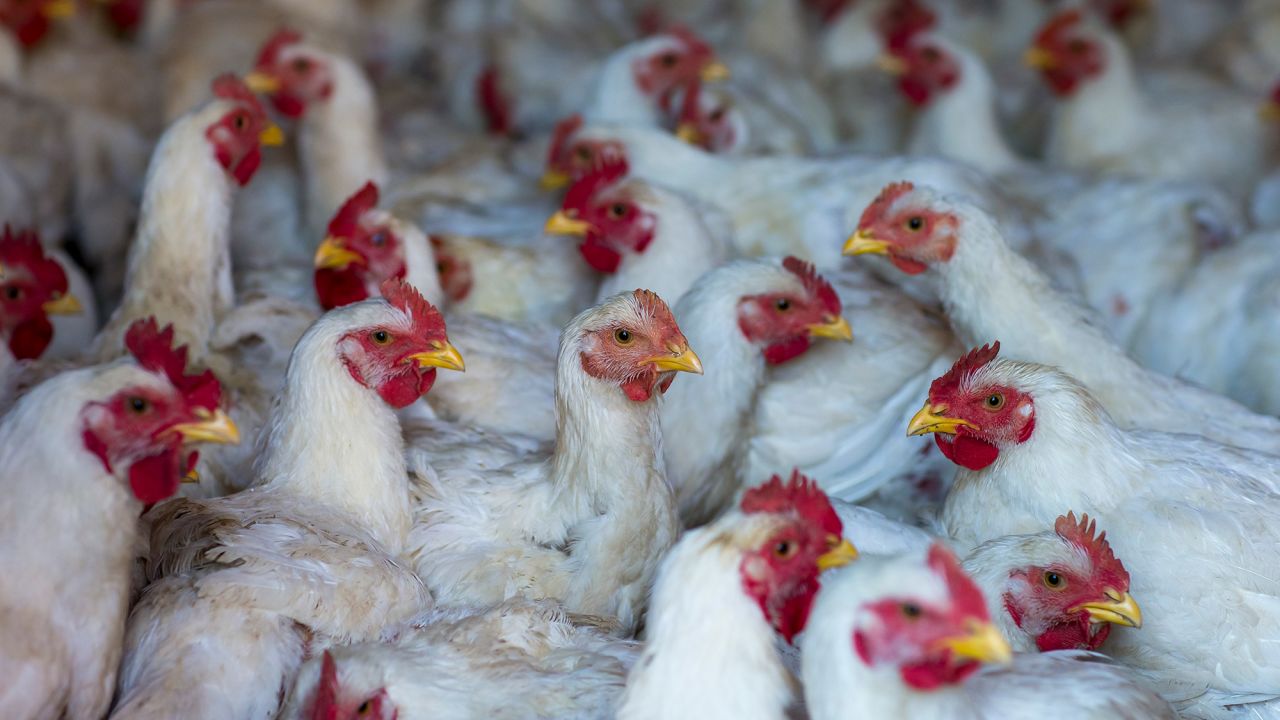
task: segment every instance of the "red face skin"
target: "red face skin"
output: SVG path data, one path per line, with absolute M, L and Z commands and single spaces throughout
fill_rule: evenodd
M 611 325 L 585 334 L 581 356 L 582 367 L 588 375 L 617 384 L 629 400 L 643 403 L 654 396 L 655 391 L 665 392 L 674 380 L 674 372 L 657 370 L 648 360 L 657 356 L 670 355 L 676 348 L 687 348 L 688 344 L 666 304 L 655 293 L 636 289 L 635 294 L 646 316 L 643 322 Z
M 106 7 L 108 18 L 116 30 L 123 35 L 130 35 L 140 26 L 145 8 L 145 0 L 108 0 Z
M 814 325 L 829 322 L 840 316 L 842 307 L 839 299 L 829 284 L 814 272 L 813 267 L 793 257 L 784 259 L 784 266 L 799 277 L 805 284 L 805 293 L 775 292 L 742 297 L 738 305 L 738 322 L 740 330 L 749 342 L 761 348 L 766 362 L 776 365 L 798 357 L 807 351 L 812 343 L 809 328 Z
M 776 474 L 766 484 L 747 490 L 739 506 L 743 513 L 771 513 L 788 516 L 791 521 L 743 559 L 740 568 L 744 591 L 757 602 L 767 621 L 788 643 L 803 630 L 819 587 L 818 558 L 841 542 L 843 525 L 825 493 L 817 485 L 796 470 L 785 484 Z
M 1061 97 L 1071 96 L 1083 82 L 1098 75 L 1105 69 L 1106 63 L 1105 51 L 1101 44 L 1083 24 L 1081 12 L 1074 10 L 1060 14 L 1044 26 L 1036 38 L 1034 47 L 1047 54 L 1050 59 L 1046 67 L 1041 68 L 1042 75 L 1053 93 Z
M 906 45 L 912 37 L 921 32 L 931 28 L 936 24 L 937 18 L 933 11 L 916 0 L 896 0 L 883 13 L 877 21 L 877 28 L 885 43 L 885 47 L 891 52 L 895 52 Z
M 301 36 L 291 30 L 282 30 L 265 43 L 254 70 L 276 80 L 279 88 L 269 95 L 272 104 L 282 115 L 292 118 L 302 117 L 309 105 L 326 100 L 332 94 L 333 86 L 332 72 L 325 60 L 295 46 L 301 41 Z
M 502 90 L 499 72 L 495 66 L 487 66 L 476 80 L 476 99 L 482 113 L 486 119 L 488 133 L 495 135 L 508 135 L 513 131 L 514 109 L 509 98 Z
M 319 302 L 326 310 L 366 299 L 373 296 L 384 281 L 391 279 L 403 279 L 407 272 L 403 242 L 391 227 L 386 215 L 377 211 L 378 191 L 374 183 L 368 183 L 351 197 L 335 214 L 328 227 L 328 236 L 342 242 L 343 248 L 360 255 L 360 261 L 354 261 L 345 267 L 318 268 L 313 276 Z
M 257 99 L 237 77 L 225 75 L 214 80 L 213 89 L 216 97 L 234 102 L 235 106 L 207 128 L 205 134 L 212 147 L 217 160 L 239 185 L 244 186 L 251 180 L 261 162 L 261 134 L 268 125 L 269 121 Z
M 936 212 L 911 201 L 908 195 L 914 189 L 910 182 L 889 184 L 865 210 L 858 224 L 858 230 L 869 232 L 877 239 L 889 244 L 888 257 L 899 270 L 912 275 L 919 274 L 927 270 L 930 264 L 948 262 L 955 251 L 959 221 L 953 214 Z
M 362 385 L 375 390 L 386 403 L 397 409 L 408 406 L 430 390 L 436 378 L 435 367 L 423 368 L 409 357 L 417 353 L 430 352 L 437 349 L 436 343 L 448 343 L 444 317 L 412 287 L 396 280 L 384 282 L 381 294 L 388 302 L 411 315 L 411 323 L 368 327 L 348 332 L 338 343 L 339 355 L 351 376 Z
M 895 54 L 906 63 L 906 71 L 899 79 L 899 89 L 912 104 L 918 107 L 926 106 L 931 99 L 955 86 L 960 78 L 960 67 L 954 58 L 942 48 L 926 38 L 920 38 L 908 43 L 906 47 Z
M 716 60 L 714 52 L 707 44 L 687 30 L 680 28 L 674 28 L 665 33 L 673 39 L 672 45 L 633 61 L 632 69 L 636 86 L 649 97 L 657 100 L 664 109 L 669 107 L 671 93 L 678 88 L 699 81 L 702 70 Z
M 35 47 L 47 34 L 52 26 L 51 20 L 46 7 L 54 0 L 0 0 L 0 24 L 6 25 L 24 48 Z
M 35 233 L 14 233 L 6 226 L 0 238 L 0 264 L 4 269 L 4 275 L 0 279 L 0 337 L 5 339 L 12 355 L 19 360 L 36 359 L 43 353 L 53 338 L 54 330 L 43 305 L 64 295 L 68 292 L 68 282 L 64 269 L 53 259 L 45 256 Z
M 949 596 L 945 602 L 937 604 L 912 597 L 907 587 L 901 597 L 881 600 L 863 607 L 879 620 L 871 628 L 855 630 L 853 640 L 856 655 L 868 666 L 891 664 L 897 667 L 904 683 L 917 690 L 928 691 L 944 686 L 959 684 L 980 668 L 980 662 L 954 656 L 942 641 L 964 634 L 972 622 L 988 623 L 989 615 L 979 589 L 960 567 L 954 555 L 938 544 L 930 549 L 928 564 L 947 584 Z
M 976 427 L 959 426 L 955 436 L 936 432 L 935 437 L 940 451 L 952 461 L 971 470 L 981 470 L 995 461 L 1000 451 L 1018 445 L 1031 437 L 1035 428 L 1035 411 L 1033 397 L 1010 387 L 972 381 L 973 374 L 997 356 L 999 348 L 998 341 L 994 346 L 975 349 L 958 360 L 949 372 L 934 381 L 930 386 L 929 401 L 936 414 L 968 421 Z
M 616 272 L 624 253 L 643 253 L 653 239 L 657 222 L 655 215 L 642 207 L 633 197 L 630 188 L 618 186 L 618 180 L 626 176 L 627 168 L 624 163 L 604 167 L 584 177 L 573 185 L 565 196 L 562 208 L 565 216 L 588 223 L 589 227 L 579 247 L 582 257 L 595 270 L 605 273 Z
M 1060 563 L 1045 567 L 1033 566 L 1017 569 L 1010 575 L 1008 588 L 1003 597 L 1003 604 L 1016 625 L 1033 636 L 1040 651 L 1067 649 L 1097 650 L 1108 637 L 1112 627 L 1110 623 L 1091 623 L 1089 613 L 1078 607 L 1084 603 L 1097 601 L 1109 591 L 1129 593 L 1130 576 L 1106 541 L 1105 532 L 1095 536 L 1096 524 L 1085 515 L 1077 523 L 1074 513 L 1057 518 L 1055 530 L 1061 539 L 1084 558 L 1081 564 L 1070 566 Z
M 183 437 L 173 428 L 178 424 L 196 422 L 218 409 L 222 388 L 209 370 L 199 375 L 185 375 L 186 347 L 170 349 L 173 335 L 171 327 L 160 332 L 153 319 L 135 322 L 126 335 L 126 345 L 138 364 L 169 380 L 164 386 L 129 387 L 102 401 L 91 403 L 81 410 L 83 440 L 87 449 L 99 458 L 107 472 L 114 473 L 117 468 L 126 468 L 132 492 L 144 505 L 159 502 L 175 493 L 181 478 L 194 464 L 195 455 L 183 453 Z
M 607 165 L 627 163 L 627 155 L 625 147 L 619 141 L 578 138 L 574 136 L 583 123 L 580 116 L 574 115 L 558 123 L 555 129 L 549 149 L 546 169 L 562 173 L 572 180 L 577 181 L 599 168 Z
M 396 720 L 398 712 L 385 688 L 381 688 L 360 698 L 347 698 L 340 685 L 335 662 L 330 652 L 326 650 L 323 656 L 321 678 L 310 706 L 309 720 Z
M 728 102 L 716 102 L 708 99 L 701 93 L 701 83 L 695 82 L 686 87 L 681 103 L 681 109 L 678 120 L 679 126 L 692 128 L 695 132 L 695 145 L 712 153 L 725 153 L 734 149 L 738 143 L 737 130 L 732 121 L 732 109 Z
M 474 280 L 473 272 L 469 261 L 451 253 L 443 240 L 434 236 L 430 238 L 436 259 L 437 271 L 444 295 L 452 302 L 461 302 L 467 298 L 473 286 Z

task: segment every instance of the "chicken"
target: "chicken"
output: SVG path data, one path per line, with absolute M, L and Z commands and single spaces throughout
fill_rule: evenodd
M 442 604 L 492 604 L 514 596 L 561 599 L 569 612 L 616 617 L 625 633 L 639 625 L 649 582 L 660 558 L 675 540 L 677 528 L 674 505 L 661 464 L 658 396 L 670 386 L 677 371 L 701 373 L 702 367 L 664 302 L 652 293 L 639 290 L 614 297 L 578 315 L 562 332 L 556 379 L 557 441 L 549 457 L 545 452 L 495 454 L 485 432 L 455 432 L 446 436 L 430 430 L 410 442 L 410 453 L 420 458 L 422 466 L 415 473 L 415 522 L 410 552 L 415 568 Z
M 1128 51 L 1112 33 L 1091 22 L 1076 10 L 1057 15 L 1041 30 L 1027 56 L 1028 62 L 1041 70 L 1049 87 L 1059 98 L 1046 151 L 1048 161 L 1061 166 L 1161 178 L 1208 178 L 1240 197 L 1247 197 L 1276 152 L 1276 140 L 1267 132 L 1256 111 L 1256 102 L 1222 87 L 1191 94 L 1188 88 L 1168 87 L 1158 94 L 1139 87 Z M 1205 137 L 1230 137 L 1233 141 L 1220 148 L 1197 141 Z
M 937 544 L 927 550 L 894 557 L 865 557 L 846 570 L 829 575 L 817 599 L 802 644 L 805 699 L 812 720 L 834 720 L 859 717 L 931 719 L 936 718 L 1119 718 L 1175 720 L 1179 716 L 1158 696 L 1140 684 L 1125 669 L 1105 663 L 1099 655 L 1070 651 L 1015 656 L 991 621 L 982 593 L 949 550 Z M 984 669 L 983 664 L 1009 665 Z
M 60 325 L 63 317 L 82 313 L 83 309 L 76 295 L 69 292 L 67 273 L 56 259 L 45 252 L 33 232 L 15 232 L 6 225 L 0 237 L 0 335 L 0 355 L 8 356 L 0 363 L 5 369 L 0 380 L 0 398 L 8 394 L 19 371 L 17 361 L 34 360 L 44 355 L 58 335 L 75 329 Z
M 919 178 L 976 198 L 1015 230 L 1023 227 L 1015 211 L 984 176 L 968 168 L 939 159 L 880 159 L 861 156 L 815 159 L 789 157 L 740 159 L 715 157 L 650 128 L 587 125 L 579 128 L 563 127 L 559 141 L 552 144 L 548 165 L 551 174 L 581 177 L 599 164 L 626 160 L 630 175 L 687 194 L 724 215 L 733 229 L 736 252 L 743 255 L 794 255 L 812 261 L 821 269 L 835 266 L 840 261 L 828 239 L 839 236 L 857 208 L 863 207 L 887 181 L 905 176 Z
M 760 388 L 767 383 L 766 369 L 793 361 L 805 354 L 816 339 L 853 340 L 850 325 L 841 315 L 841 301 L 830 284 L 809 265 L 791 256 L 783 260 L 739 260 L 706 273 L 676 305 L 676 313 L 693 342 L 706 349 L 706 362 L 712 373 L 700 381 L 684 383 L 668 392 L 662 411 L 663 449 L 669 479 L 675 491 L 683 522 L 689 527 L 707 523 L 732 504 L 745 482 L 745 448 L 751 437 L 750 417 Z
M 708 228 L 695 207 L 680 195 L 643 181 L 625 178 L 627 171 L 625 163 L 604 166 L 574 183 L 566 194 L 562 207 L 546 223 L 546 232 L 580 237 L 579 253 L 593 269 L 606 274 L 597 293 L 597 301 L 636 287 L 650 288 L 661 297 L 678 300 L 698 278 L 724 261 L 727 253 L 726 241 Z
M 897 183 L 887 186 L 875 202 L 868 206 L 844 247 L 845 254 L 886 254 L 896 267 L 910 275 L 933 271 L 948 316 L 961 341 L 971 344 L 998 339 L 1017 357 L 1052 363 L 1082 381 L 1122 426 L 1199 434 L 1219 442 L 1266 451 L 1280 451 L 1280 420 L 1251 412 L 1239 404 L 1192 385 L 1149 371 L 1132 360 L 1094 325 L 1083 310 L 1050 288 L 1044 276 L 1007 246 L 994 220 L 966 200 L 942 196 L 932 189 Z
M 999 345 L 972 350 L 931 387 L 926 405 L 909 424 L 910 434 L 936 433 L 938 448 L 962 468 L 940 516 L 943 526 L 958 542 L 971 545 L 1000 535 L 1034 531 L 1051 523 L 1064 506 L 1088 513 L 1109 529 L 1109 543 L 1132 571 L 1132 592 L 1143 599 L 1147 629 L 1111 638 L 1110 653 L 1148 675 L 1168 699 L 1205 706 L 1266 702 L 1280 696 L 1279 664 L 1266 644 L 1253 641 L 1280 631 L 1280 586 L 1268 571 L 1279 538 L 1271 520 L 1280 509 L 1280 457 L 1219 444 L 1199 436 L 1119 428 L 1086 388 L 1057 368 L 998 358 Z
M 631 672 L 616 715 L 621 720 L 682 717 L 729 718 L 782 718 L 794 703 L 794 680 L 775 648 L 779 637 L 788 643 L 805 629 L 822 570 L 843 566 L 858 557 L 855 547 L 842 538 L 841 521 L 818 486 L 797 472 L 787 482 L 776 476 L 745 494 L 739 506 L 713 524 L 687 533 L 665 559 L 654 588 L 646 645 Z M 695 661 L 703 672 L 688 672 Z
M 304 663 L 283 710 L 282 720 L 309 720 L 313 718 L 400 720 L 468 720 L 474 718 L 587 720 L 604 716 L 624 687 L 626 672 L 637 654 L 636 642 L 614 639 L 588 626 L 579 626 L 553 603 L 512 600 L 486 610 L 434 611 L 410 625 L 390 643 L 370 643 L 334 648 Z
M 172 495 L 193 460 L 188 445 L 194 442 L 236 442 L 236 428 L 220 406 L 221 386 L 211 372 L 185 375 L 186 349 L 172 347 L 173 331 L 160 331 L 154 321 L 144 320 L 131 325 L 125 341 L 131 359 L 64 372 L 32 389 L 0 421 L 0 450 L 8 496 L 2 512 L 7 574 L 22 581 L 6 583 L 0 601 L 6 609 L 0 622 L 0 666 L 8 679 L 0 693 L 0 709 L 6 717 L 95 719 L 104 716 L 112 697 L 130 593 L 130 572 L 138 529 L 137 518 L 143 507 Z
M 411 287 L 392 280 L 383 290 L 384 299 L 356 303 L 325 315 L 298 341 L 280 397 L 262 439 L 255 487 L 228 497 L 194 501 L 180 499 L 151 511 L 152 534 L 148 573 L 151 582 L 130 617 L 115 718 L 184 717 L 252 718 L 272 714 L 297 667 L 306 643 L 358 641 L 375 637 L 385 626 L 406 620 L 426 608 L 431 598 L 416 576 L 397 559 L 405 546 L 412 519 L 397 409 L 407 406 L 431 388 L 437 368 L 462 369 L 461 355 L 447 341 L 443 317 Z M 258 658 L 254 666 L 241 665 L 242 657 Z

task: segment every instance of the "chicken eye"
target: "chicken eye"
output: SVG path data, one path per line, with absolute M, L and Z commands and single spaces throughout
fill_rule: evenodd
M 1046 587 L 1053 589 L 1060 589 L 1065 586 L 1065 580 L 1058 574 L 1052 571 L 1046 571 L 1043 576 L 1043 581 Z
M 610 207 L 609 212 L 610 216 L 617 219 L 623 218 L 627 212 L 627 206 L 622 203 L 615 203 Z
M 909 603 L 904 603 L 899 607 L 904 616 L 911 619 L 917 618 L 922 614 L 922 610 L 917 604 L 907 602 Z
M 22 289 L 15 285 L 8 285 L 4 290 L 6 298 L 10 300 L 19 300 L 22 296 Z
M 246 117 L 242 114 L 236 114 L 233 120 L 234 127 L 238 130 L 242 130 L 246 127 L 247 121 Z
M 1068 51 L 1073 54 L 1078 55 L 1083 54 L 1087 48 L 1087 43 L 1083 40 L 1078 38 L 1071 40 L 1068 44 Z
M 365 700 L 357 709 L 357 716 L 364 716 L 368 715 L 372 708 L 372 704 L 369 700 Z
M 912 216 L 907 220 L 906 225 L 907 228 L 912 231 L 918 231 L 923 228 L 924 224 L 923 218 L 919 216 Z
M 126 404 L 128 408 L 132 413 L 140 415 L 149 411 L 151 406 L 150 402 L 144 398 L 139 396 L 132 396 L 127 399 Z
M 678 55 L 673 52 L 668 52 L 659 56 L 659 61 L 662 66 L 666 68 L 670 68 L 677 64 L 678 60 Z
M 581 164 L 585 164 L 591 162 L 593 155 L 593 153 L 591 149 L 585 146 L 580 146 L 574 150 L 575 161 Z
M 310 69 L 311 65 L 309 58 L 298 58 L 292 61 L 292 66 L 295 72 L 304 73 Z
M 392 339 L 390 333 L 384 330 L 377 330 L 370 334 L 373 342 L 378 345 L 386 345 L 390 343 Z
M 985 407 L 989 410 L 999 410 L 1005 403 L 1005 399 L 1003 395 L 999 393 L 991 393 L 985 400 Z
M 371 244 L 376 247 L 381 247 L 385 245 L 387 240 L 386 233 L 383 231 L 377 231 L 370 239 Z
M 724 108 L 719 108 L 711 112 L 709 116 L 709 120 L 714 123 L 719 123 L 723 119 L 725 112 Z
M 773 554 L 780 559 L 785 559 L 794 555 L 799 545 L 789 540 L 780 540 L 773 546 Z
M 775 306 L 777 310 L 781 312 L 785 312 L 789 310 L 791 306 L 789 299 L 785 298 L 780 298 L 775 301 Z
M 632 334 L 626 328 L 619 328 L 614 331 L 614 340 L 620 345 L 629 345 L 633 340 Z
M 922 52 L 922 56 L 924 60 L 930 63 L 936 62 L 939 58 L 939 53 L 934 47 L 926 47 Z

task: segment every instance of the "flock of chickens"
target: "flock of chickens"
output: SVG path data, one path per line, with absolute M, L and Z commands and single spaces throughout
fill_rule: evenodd
M 1280 1 L 1244 0 L 0 0 L 0 664 L 0 715 L 9 720 L 196 718 L 247 720 L 961 718 L 1280 718 Z

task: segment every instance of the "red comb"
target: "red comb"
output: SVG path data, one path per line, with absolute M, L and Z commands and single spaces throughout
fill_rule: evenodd
M 275 66 L 278 62 L 283 49 L 293 44 L 301 42 L 303 36 L 298 32 L 287 27 L 279 30 L 266 41 L 262 47 L 256 62 L 256 68 L 267 68 Z
M 227 73 L 216 77 L 211 85 L 214 96 L 220 98 L 234 101 L 246 104 L 254 115 L 261 118 L 265 118 L 266 114 L 256 95 L 251 91 L 241 78 L 233 74 Z
M 900 197 L 914 190 L 914 184 L 905 180 L 886 185 L 864 211 L 860 218 L 858 227 L 863 228 L 875 222 L 888 207 Z
M 1104 586 L 1127 592 L 1129 585 L 1129 575 L 1122 563 L 1115 555 L 1106 539 L 1105 531 L 1095 536 L 1097 522 L 1086 514 L 1082 514 L 1078 523 L 1072 511 L 1066 515 L 1057 517 L 1054 528 L 1056 533 L 1064 540 L 1085 550 L 1091 560 L 1095 574 L 1102 580 Z
M 579 213 L 585 213 L 591 200 L 599 191 L 612 185 L 627 175 L 629 168 L 625 158 L 610 158 L 599 163 L 587 174 L 573 184 L 567 192 L 561 207 L 566 210 L 575 210 Z
M 964 617 L 975 618 L 985 621 L 990 619 L 982 591 L 964 570 L 955 554 L 941 543 L 935 542 L 930 548 L 927 555 L 927 565 L 941 576 L 949 591 L 953 607 L 961 612 Z
M 583 119 L 581 115 L 576 113 L 559 121 L 554 128 L 549 149 L 547 163 L 547 167 L 555 167 L 560 156 L 564 150 L 570 136 L 578 130 L 583 124 Z
M 633 292 L 634 299 L 639 303 L 642 311 L 650 317 L 662 323 L 667 324 L 678 329 L 677 323 L 666 302 L 655 292 L 644 289 L 638 289 Z
M 427 337 L 444 336 L 446 332 L 445 320 L 439 310 L 426 300 L 414 286 L 397 278 L 389 278 L 380 284 L 380 293 L 387 302 L 410 316 L 414 330 Z
M 831 284 L 823 277 L 817 273 L 813 264 L 805 262 L 794 256 L 789 256 L 783 259 L 783 267 L 798 277 L 808 292 L 821 301 L 828 311 L 834 314 L 839 314 L 842 308 L 841 301 Z
M 6 224 L 0 237 L 0 265 L 15 269 L 20 268 L 25 269 L 40 288 L 48 290 L 51 294 L 64 293 L 68 291 L 68 279 L 62 266 L 54 259 L 45 255 L 37 233 L 31 230 L 14 231 Z
M 360 218 L 367 212 L 377 206 L 379 199 L 379 190 L 374 181 L 370 181 L 348 198 L 335 214 L 328 225 L 327 231 L 328 235 L 336 237 L 349 238 L 354 234 Z
M 189 403 L 212 411 L 218 408 L 221 396 L 221 385 L 210 369 L 197 374 L 186 374 L 188 352 L 186 346 L 172 347 L 174 332 L 171 324 L 160 330 L 154 316 L 135 321 L 128 329 L 125 338 L 125 345 L 140 366 L 153 372 L 163 372 Z
M 1000 344 L 998 340 L 994 343 L 973 349 L 959 358 L 945 374 L 935 379 L 931 384 L 929 393 L 931 397 L 936 393 L 945 389 L 958 387 L 968 376 L 996 358 L 999 352 Z
M 336 664 L 330 652 L 326 650 L 323 655 L 321 674 L 311 714 L 311 720 L 337 720 L 339 711 L 337 699 L 339 686 L 337 675 Z
M 664 33 L 674 37 L 686 47 L 691 55 L 713 57 L 715 53 L 714 49 L 703 39 L 686 26 L 680 25 L 672 25 Z
M 843 524 L 824 491 L 813 481 L 794 469 L 788 481 L 784 482 L 779 475 L 773 475 L 768 482 L 750 489 L 744 494 L 739 507 L 743 513 L 779 513 L 793 510 L 807 521 L 829 534 L 842 535 Z
M 1083 13 L 1078 8 L 1065 11 L 1053 17 L 1039 32 L 1035 38 L 1035 45 L 1040 46 L 1052 44 L 1057 37 L 1068 28 L 1077 24 L 1083 20 Z
M 904 48 L 910 39 L 917 34 L 934 26 L 937 19 L 934 11 L 914 0 L 899 0 L 886 10 L 879 19 L 878 27 L 888 49 L 892 51 Z

